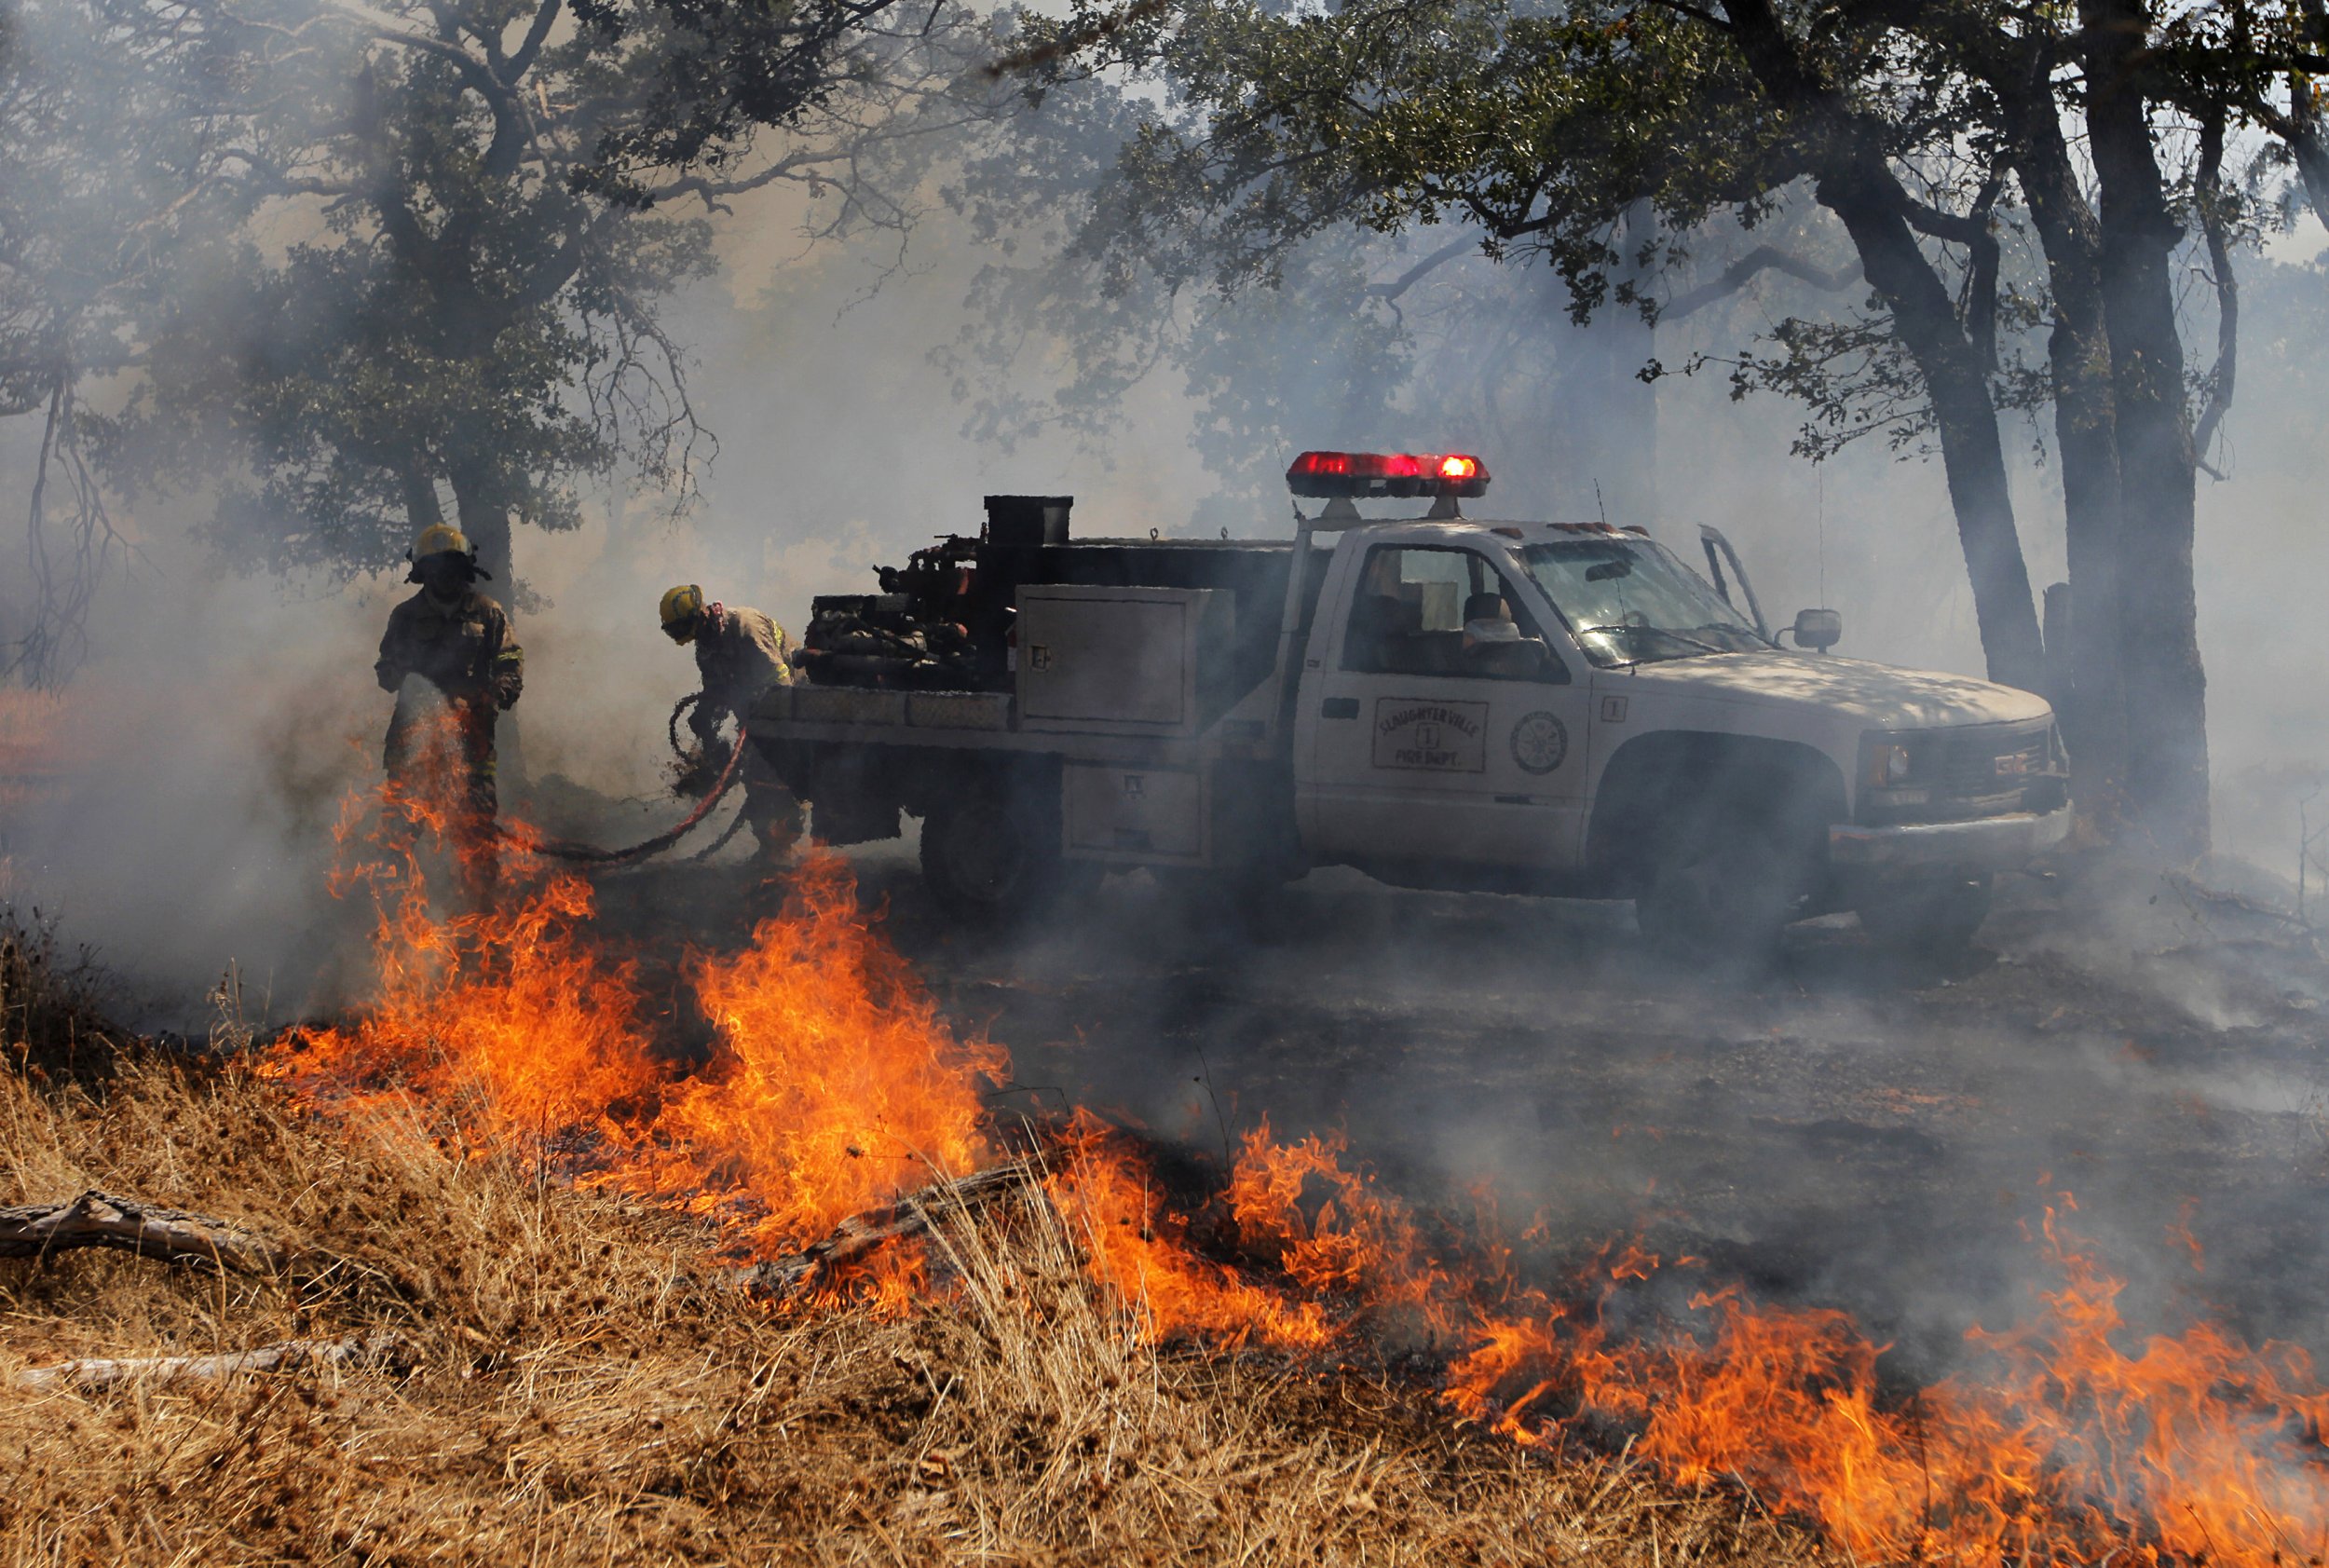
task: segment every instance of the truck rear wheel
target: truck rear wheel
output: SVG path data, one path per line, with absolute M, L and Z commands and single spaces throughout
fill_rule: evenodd
M 957 921 L 1006 922 L 1031 915 L 1056 895 L 1064 880 L 1057 825 L 1020 795 L 998 786 L 982 786 L 962 792 L 933 807 L 923 822 L 919 860 L 925 882 L 943 909 Z
M 1992 879 L 1982 876 L 1920 882 L 1891 889 L 1858 909 L 1861 925 L 1874 940 L 1896 951 L 1922 956 L 1947 957 L 1960 953 L 1971 941 L 1989 913 L 1993 894 Z

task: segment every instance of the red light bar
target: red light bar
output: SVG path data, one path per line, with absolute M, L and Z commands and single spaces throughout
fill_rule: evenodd
M 1298 457 L 1286 473 L 1290 491 L 1296 496 L 1313 498 L 1400 498 L 1448 495 L 1469 498 L 1484 494 L 1490 477 L 1479 458 L 1467 455 L 1418 455 L 1308 451 Z

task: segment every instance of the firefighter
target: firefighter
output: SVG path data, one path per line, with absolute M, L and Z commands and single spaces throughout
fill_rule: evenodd
M 732 714 L 742 728 L 755 701 L 771 686 L 790 682 L 787 635 L 768 615 L 750 607 L 706 602 L 701 586 L 689 584 L 672 587 L 661 597 L 660 615 L 662 629 L 677 645 L 693 645 L 702 686 L 689 720 L 706 767 L 698 773 L 704 788 L 725 764 L 727 745 L 718 733 L 722 722 Z M 769 858 L 777 859 L 790 852 L 803 826 L 800 802 L 753 747 L 740 765 L 745 790 L 744 815 Z
M 383 749 L 389 783 L 415 795 L 427 795 L 433 704 L 421 682 L 440 695 L 452 763 L 458 769 L 449 812 L 453 841 L 473 902 L 489 903 L 497 879 L 495 726 L 498 713 L 516 703 L 523 685 L 523 656 L 502 608 L 474 587 L 484 573 L 466 537 L 456 528 L 439 522 L 422 529 L 408 555 L 417 593 L 392 609 L 375 671 L 380 686 L 399 698 Z

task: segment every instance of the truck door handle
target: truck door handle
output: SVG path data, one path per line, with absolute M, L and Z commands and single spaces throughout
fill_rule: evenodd
M 1321 717 L 1328 719 L 1355 719 L 1358 715 L 1358 699 L 1352 697 L 1325 698 L 1321 706 Z

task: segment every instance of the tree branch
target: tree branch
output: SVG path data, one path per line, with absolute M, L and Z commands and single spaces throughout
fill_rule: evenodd
M 215 1380 L 258 1372 L 289 1372 L 311 1368 L 377 1369 L 399 1374 L 410 1369 L 413 1356 L 402 1336 L 389 1332 L 367 1336 L 350 1335 L 335 1340 L 291 1340 L 246 1351 L 221 1354 L 113 1359 L 87 1358 L 24 1370 L 16 1375 L 16 1386 L 29 1392 L 44 1392 L 68 1385 L 89 1393 L 136 1381 L 162 1383 L 190 1378 Z
M 1993 169 L 1979 190 L 1967 220 L 1974 226 L 1974 236 L 1968 243 L 1969 262 L 1965 286 L 1964 316 L 1968 338 L 1982 365 L 1993 373 L 1996 366 L 1996 329 L 2000 246 L 1990 217 L 2005 184 L 2002 165 Z
M 1451 242 L 1437 250 L 1391 282 L 1369 285 L 1365 293 L 1387 300 L 1396 300 L 1415 284 L 1445 264 L 1462 254 L 1478 249 L 1478 240 L 1465 237 Z
M 1903 190 L 1900 194 L 1900 210 L 1910 225 L 1920 232 L 1950 242 L 1977 246 L 1989 236 L 1985 211 L 1981 216 L 1954 214 L 1917 199 Z
M 1679 320 L 1736 293 L 1764 271 L 1777 271 L 1831 292 L 1846 286 L 1861 273 L 1857 260 L 1826 271 L 1771 245 L 1762 245 L 1729 266 L 1716 279 L 1676 296 L 1657 310 L 1658 320 Z
M 208 1264 L 221 1270 L 253 1275 L 282 1273 L 303 1255 L 226 1222 L 90 1190 L 69 1201 L 0 1208 L 0 1258 L 40 1257 L 80 1247 L 122 1250 L 166 1262 Z
M 528 32 L 517 49 L 502 65 L 498 74 L 504 82 L 513 88 L 523 78 L 540 50 L 563 7 L 563 0 L 542 0 Z
M 1735 30 L 1732 22 L 1709 11 L 1689 4 L 1684 0 L 1647 0 L 1648 3 L 1690 18 L 1723 33 L 1729 33 Z

